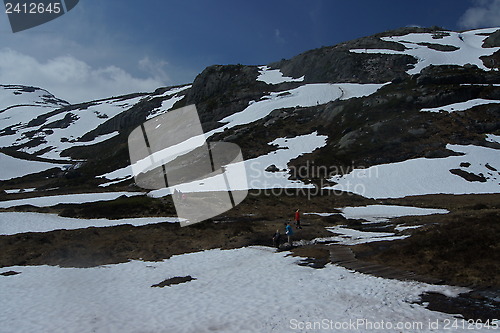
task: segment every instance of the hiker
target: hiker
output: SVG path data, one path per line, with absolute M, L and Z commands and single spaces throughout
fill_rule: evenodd
M 300 222 L 300 212 L 298 208 L 295 212 L 295 223 L 297 227 L 297 229 L 302 229 Z
M 183 195 L 181 191 L 176 189 L 174 191 L 174 195 L 177 200 L 181 200 L 182 199 L 182 195 Z
M 276 230 L 276 232 L 273 236 L 272 240 L 273 242 L 273 246 L 277 248 L 279 248 L 280 243 L 281 235 L 279 231 L 280 230 Z
M 290 227 L 290 223 L 286 222 L 285 225 L 285 233 L 287 236 L 288 242 L 292 247 L 292 240 L 293 230 L 291 226 Z

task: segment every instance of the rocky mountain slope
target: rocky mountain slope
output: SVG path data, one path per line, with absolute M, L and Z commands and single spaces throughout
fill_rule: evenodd
M 317 137 L 317 143 L 276 165 L 259 165 L 261 172 L 286 170 L 273 175 L 317 184 L 322 187 L 333 186 L 352 170 L 421 158 L 436 159 L 465 155 L 463 151 L 448 145 L 483 147 L 491 158 L 474 163 L 475 153 L 445 172 L 466 182 L 493 183 L 483 192 L 498 192 L 498 150 L 500 88 L 499 63 L 500 37 L 497 28 L 462 32 L 445 31 L 438 28 L 405 28 L 306 52 L 291 59 L 260 67 L 239 65 L 211 66 L 198 75 L 192 85 L 161 88 L 152 93 L 140 93 L 74 105 L 70 105 L 39 88 L 3 85 L 0 109 L 0 145 L 2 153 L 16 159 L 12 166 L 35 161 L 52 163 L 53 168 L 38 176 L 21 174 L 10 183 L 34 182 L 39 188 L 68 187 L 85 185 L 94 188 L 113 180 L 113 187 L 132 184 L 126 140 L 130 132 L 146 120 L 175 108 L 196 103 L 203 128 L 210 141 L 229 141 L 239 144 L 246 160 L 251 160 L 277 149 L 293 149 L 289 146 L 277 146 L 275 140 Z M 315 176 L 313 168 L 330 171 Z

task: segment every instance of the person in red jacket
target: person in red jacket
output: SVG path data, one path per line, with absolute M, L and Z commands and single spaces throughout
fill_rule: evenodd
M 297 227 L 297 229 L 302 229 L 300 222 L 300 212 L 298 208 L 295 212 L 295 223 Z

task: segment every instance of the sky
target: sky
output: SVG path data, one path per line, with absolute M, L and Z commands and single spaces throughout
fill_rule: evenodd
M 75 8 L 59 18 L 34 28 L 13 34 L 6 13 L 0 13 L 0 84 L 19 84 L 37 86 L 48 90 L 59 98 L 75 103 L 135 92 L 150 92 L 159 87 L 190 83 L 205 67 L 215 64 L 232 64 L 261 65 L 292 57 L 305 51 L 323 46 L 327 46 L 392 29 L 408 26 L 438 26 L 452 30 L 460 30 L 500 26 L 500 0 L 428 0 L 412 1 L 390 0 L 307 0 L 255 0 L 251 1 L 205 0 L 81 0 Z

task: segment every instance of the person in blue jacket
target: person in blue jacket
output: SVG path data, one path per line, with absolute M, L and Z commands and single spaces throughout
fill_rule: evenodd
M 292 243 L 292 240 L 293 230 L 289 222 L 286 222 L 285 225 L 285 234 L 286 234 L 288 239 L 288 243 L 289 243 L 291 247 Z

